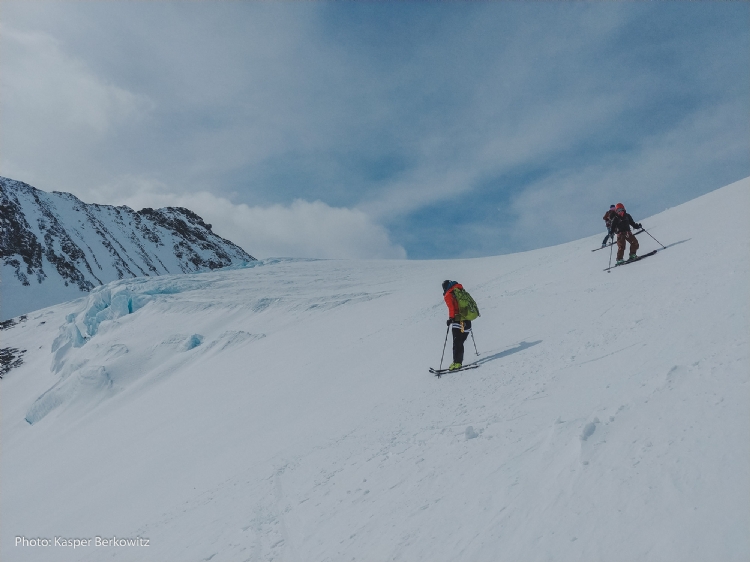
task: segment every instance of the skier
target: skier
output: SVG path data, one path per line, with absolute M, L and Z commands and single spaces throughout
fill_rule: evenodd
M 624 263 L 624 254 L 627 241 L 630 243 L 630 248 L 629 261 L 637 258 L 636 254 L 639 247 L 638 241 L 631 231 L 631 226 L 639 230 L 643 226 L 639 223 L 635 223 L 632 217 L 626 210 L 622 203 L 618 203 L 615 208 L 615 215 L 611 223 L 611 228 L 613 232 L 617 234 L 617 245 L 618 249 L 616 262 L 618 266 Z
M 607 229 L 607 233 L 604 238 L 601 247 L 604 248 L 607 244 L 608 239 L 612 239 L 614 242 L 614 234 L 611 227 L 612 219 L 617 215 L 615 211 L 616 207 L 613 203 L 603 217 Z
M 445 280 L 442 284 L 444 299 L 448 307 L 449 315 L 446 325 L 452 327 L 453 343 L 453 363 L 449 366 L 449 370 L 453 371 L 461 368 L 464 354 L 464 343 L 468 337 L 471 331 L 471 321 L 467 320 L 461 320 L 459 317 L 459 307 L 458 302 L 453 292 L 456 289 L 463 289 L 463 286 L 455 281 Z

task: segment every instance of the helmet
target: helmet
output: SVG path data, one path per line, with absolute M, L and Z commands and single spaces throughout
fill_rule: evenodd
M 616 207 L 613 203 L 610 207 L 611 210 L 614 210 Z
M 619 214 L 619 213 L 623 213 L 625 212 L 625 208 L 623 204 L 618 202 L 615 208 L 615 212 Z
M 449 280 L 444 280 L 442 284 L 442 289 L 444 293 L 447 291 L 451 284 L 451 281 Z

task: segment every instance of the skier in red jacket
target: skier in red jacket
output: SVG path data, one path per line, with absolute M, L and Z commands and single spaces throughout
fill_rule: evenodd
M 449 370 L 456 370 L 461 368 L 464 354 L 464 343 L 468 337 L 471 331 L 471 320 L 458 321 L 455 319 L 459 314 L 459 306 L 455 296 L 453 294 L 453 289 L 463 289 L 463 286 L 455 281 L 445 280 L 442 284 L 444 295 L 444 299 L 448 307 L 449 315 L 446 325 L 452 327 L 453 343 L 453 363 L 449 366 Z
M 626 243 L 630 242 L 630 249 L 629 260 L 633 260 L 637 258 L 637 251 L 639 247 L 639 242 L 632 232 L 631 227 L 638 229 L 642 228 L 641 224 L 635 222 L 622 203 L 616 204 L 616 216 L 612 219 L 611 226 L 612 231 L 617 234 L 617 245 L 618 249 L 617 256 L 617 264 L 620 265 L 624 263 L 624 256 Z

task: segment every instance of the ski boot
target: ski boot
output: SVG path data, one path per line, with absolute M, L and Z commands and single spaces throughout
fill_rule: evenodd
M 449 371 L 454 371 L 460 369 L 462 365 L 461 363 L 453 362 L 449 367 Z
M 637 259 L 637 255 L 634 253 L 632 254 L 630 254 L 629 257 L 628 261 L 631 261 Z
M 616 260 L 616 265 L 621 265 L 625 263 L 625 260 L 623 259 L 618 259 L 620 260 Z

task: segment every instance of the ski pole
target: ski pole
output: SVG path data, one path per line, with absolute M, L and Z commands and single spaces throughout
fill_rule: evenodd
M 439 370 L 442 370 L 442 364 L 444 356 L 444 354 L 447 342 L 447 337 L 449 332 L 451 328 L 451 326 L 448 326 L 446 333 L 444 345 L 443 352 L 441 356 L 440 367 L 439 365 Z
M 477 348 L 473 334 L 473 328 L 470 333 L 471 333 L 472 340 L 474 344 L 476 355 L 479 356 L 479 354 L 477 350 Z
M 663 249 L 666 249 L 666 247 L 664 246 L 657 240 L 644 228 L 643 229 L 644 233 L 645 232 L 661 246 L 662 246 Z
M 613 249 L 614 243 L 614 239 L 612 243 L 610 246 L 610 251 L 609 264 L 607 272 L 609 273 L 611 270 L 611 260 Z

